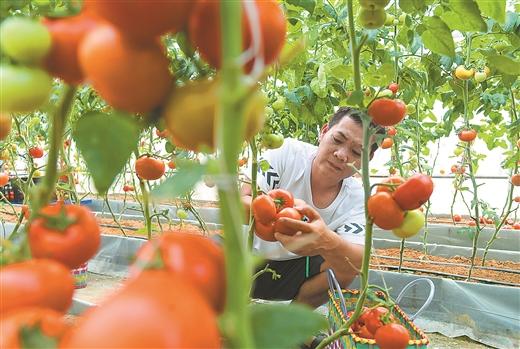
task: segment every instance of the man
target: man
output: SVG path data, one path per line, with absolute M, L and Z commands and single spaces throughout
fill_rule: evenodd
M 292 139 L 287 139 L 281 148 L 264 152 L 262 158 L 268 161 L 270 168 L 265 172 L 259 171 L 258 184 L 261 190 L 265 192 L 277 188 L 285 189 L 292 193 L 297 200 L 296 208 L 309 220 L 305 222 L 286 218 L 280 219 L 283 225 L 299 232 L 293 236 L 275 233 L 276 242 L 267 242 L 255 236 L 253 247 L 255 252 L 266 257 L 266 264 L 282 277 L 274 280 L 270 272 L 262 273 L 255 281 L 252 297 L 264 299 L 291 300 L 317 307 L 327 301 L 328 282 L 325 269 L 332 268 L 342 287 L 347 287 L 356 276 L 361 266 L 364 247 L 364 228 L 365 224 L 364 203 L 364 193 L 361 183 L 352 177 L 355 171 L 352 167 L 360 168 L 362 149 L 362 128 L 360 112 L 352 108 L 342 107 L 333 116 L 329 123 L 321 128 L 318 147 Z M 242 189 L 243 201 L 247 204 L 251 202 L 251 187 L 245 184 Z M 378 146 L 373 141 L 370 153 L 371 159 Z M 379 129 L 377 133 L 383 133 L 384 129 Z

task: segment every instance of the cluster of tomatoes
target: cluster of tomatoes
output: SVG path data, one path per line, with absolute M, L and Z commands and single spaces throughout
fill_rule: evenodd
M 386 307 L 378 306 L 373 308 L 368 308 L 364 307 L 363 312 L 357 320 L 352 324 L 351 329 L 357 336 L 368 339 L 374 339 L 379 348 L 384 349 L 403 349 L 407 347 L 410 339 L 410 336 L 408 331 L 403 325 L 399 324 L 395 318 Z M 347 314 L 349 318 L 353 314 L 353 310 Z
M 364 28 L 369 29 L 376 29 L 384 25 L 387 19 L 387 15 L 384 9 L 388 4 L 390 0 L 358 0 L 359 4 L 361 8 L 358 14 L 358 21 Z
M 369 198 L 367 204 L 367 208 L 369 215 L 377 226 L 383 229 L 390 230 L 397 236 L 403 238 L 407 238 L 417 234 L 424 225 L 424 215 L 419 208 L 430 198 L 433 191 L 433 182 L 430 176 L 422 174 L 415 174 L 405 181 L 402 177 L 396 176 L 389 177 L 377 186 L 376 193 Z
M 0 291 L 2 298 L 0 305 L 0 331 L 2 335 L 0 339 L 0 348 L 15 348 L 26 347 L 35 336 L 44 336 L 54 343 L 67 332 L 68 328 L 63 316 L 71 305 L 75 282 L 70 270 L 77 268 L 94 256 L 100 246 L 100 230 L 95 218 L 87 208 L 75 205 L 66 205 L 60 202 L 43 208 L 27 226 L 28 245 L 32 259 L 10 263 L 0 269 Z
M 289 218 L 299 220 L 303 219 L 302 215 L 294 206 L 295 199 L 291 193 L 282 189 L 274 189 L 265 194 L 257 196 L 251 203 L 251 207 L 255 221 L 255 234 L 260 238 L 264 240 L 273 242 L 277 241 L 274 236 L 275 232 L 289 235 L 293 235 L 297 232 L 280 222 L 278 218 Z
M 485 66 L 482 71 L 477 71 L 473 68 L 467 69 L 464 65 L 460 65 L 455 68 L 454 74 L 457 79 L 464 80 L 468 80 L 472 78 L 474 78 L 474 79 L 476 83 L 480 83 L 484 81 L 490 76 L 491 76 L 491 71 L 489 67 Z
M 213 126 L 218 102 L 218 79 L 201 78 L 181 86 L 175 86 L 166 49 L 160 40 L 161 35 L 185 32 L 192 47 L 198 50 L 200 57 L 217 69 L 221 68 L 220 1 L 199 0 L 161 1 L 108 1 L 86 0 L 80 13 L 72 17 L 46 18 L 39 22 L 28 18 L 16 17 L 5 19 L 0 28 L 2 49 L 16 64 L 1 64 L 2 100 L 1 113 L 29 112 L 39 108 L 48 100 L 52 85 L 52 76 L 57 77 L 74 86 L 84 82 L 89 83 L 108 104 L 117 109 L 145 116 L 162 105 L 161 115 L 174 142 L 179 146 L 196 151 L 214 148 Z M 276 0 L 257 0 L 243 5 L 242 14 L 242 39 L 244 51 L 256 49 L 243 63 L 245 72 L 250 73 L 255 65 L 263 67 L 275 61 L 285 43 L 286 19 L 281 8 Z M 266 97 L 259 91 L 250 94 L 246 102 L 247 128 L 246 134 L 250 137 L 263 126 Z M 185 132 L 195 125 L 202 125 L 197 132 Z

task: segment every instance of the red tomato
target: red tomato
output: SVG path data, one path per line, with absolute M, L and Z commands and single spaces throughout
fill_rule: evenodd
M 50 339 L 59 341 L 66 331 L 69 326 L 63 318 L 63 314 L 52 309 L 37 307 L 27 307 L 14 310 L 3 316 L 0 322 L 0 347 L 5 348 L 16 349 L 24 347 L 21 342 L 22 333 L 22 329 L 31 330 L 36 329 L 40 330 L 42 334 Z
M 138 159 L 135 164 L 135 170 L 138 177 L 144 180 L 156 180 L 163 176 L 165 172 L 165 165 L 163 161 L 147 156 L 143 156 Z
M 367 316 L 365 323 L 367 329 L 370 333 L 375 334 L 378 329 L 385 324 L 383 322 L 381 318 L 381 317 L 388 313 L 389 311 L 387 308 L 383 307 L 377 307 L 373 309 L 372 309 Z
M 390 193 L 386 192 L 380 192 L 373 195 L 368 199 L 367 206 L 368 212 L 376 225 L 383 229 L 390 230 L 401 226 L 404 220 L 404 213 Z
M 201 55 L 209 64 L 218 69 L 221 67 L 222 60 L 220 50 L 221 46 L 220 31 L 220 1 L 210 0 L 198 0 L 188 23 L 189 32 L 188 36 L 193 46 L 198 48 Z M 261 39 L 260 48 L 266 65 L 272 63 L 278 56 L 285 42 L 286 28 L 286 20 L 284 14 L 277 1 L 273 0 L 255 0 L 253 3 L 258 12 L 258 18 L 260 25 Z M 250 20 L 242 9 L 242 40 L 244 49 L 250 48 L 252 42 Z M 252 68 L 253 58 L 247 64 L 246 70 L 249 72 Z
M 463 167 L 461 167 L 457 165 L 452 165 L 451 169 L 451 173 L 458 174 L 464 174 L 465 172 L 465 168 Z
M 520 173 L 516 173 L 518 174 L 514 174 L 511 178 L 511 183 L 515 186 L 520 186 Z
M 151 269 L 142 272 L 138 277 L 129 281 L 116 293 L 104 301 L 103 305 L 93 308 L 81 317 L 74 328 L 65 335 L 59 348 L 217 348 L 221 346 L 216 314 L 198 290 L 181 275 L 164 270 Z
M 29 219 L 30 215 L 30 211 L 28 205 L 22 205 L 21 210 L 22 213 L 25 219 Z
M 84 76 L 79 64 L 78 57 L 78 48 L 81 41 L 86 34 L 96 26 L 98 21 L 90 14 L 85 11 L 76 16 L 61 18 L 45 18 L 41 21 L 47 28 L 51 34 L 52 42 L 51 50 L 46 57 L 44 64 L 47 71 L 54 76 L 63 79 L 66 83 L 75 85 L 83 82 Z
M 217 312 L 222 312 L 225 302 L 225 286 L 226 280 L 224 255 L 222 250 L 216 243 L 205 237 L 184 232 L 165 232 L 160 237 L 148 242 L 140 248 L 136 255 L 136 261 L 131 267 L 131 276 L 134 277 L 140 273 L 146 263 L 154 262 L 159 259 L 167 270 L 181 276 L 186 280 L 193 284 L 207 299 Z
M 381 98 L 373 101 L 368 108 L 368 114 L 373 120 L 377 124 L 383 126 L 392 126 L 398 123 L 405 117 L 406 113 L 406 106 L 403 102 L 399 100 L 395 100 L 387 98 Z
M 279 218 L 289 218 L 297 220 L 302 220 L 302 215 L 295 209 L 291 207 L 289 207 L 282 209 L 277 215 L 277 220 L 275 223 L 274 228 L 275 232 L 277 232 L 288 235 L 293 235 L 297 233 L 297 230 L 294 230 L 281 223 L 278 219 Z
M 171 87 L 172 79 L 169 69 L 169 62 L 160 43 L 151 41 L 145 45 L 137 45 L 129 41 L 110 24 L 99 25 L 85 36 L 80 45 L 78 53 L 81 67 L 88 81 L 104 100 L 114 108 L 134 113 L 147 113 L 162 103 L 166 98 Z M 112 1 L 99 1 L 96 3 L 111 4 L 120 2 Z
M 516 196 L 513 200 L 518 203 L 520 203 L 520 196 Z
M 453 214 L 453 218 L 452 216 L 454 222 L 460 222 L 462 219 L 460 215 L 456 214 L 454 216 Z
M 0 172 L 0 187 L 2 187 L 9 183 L 9 175 L 6 173 L 2 172 L 1 174 Z
M 258 221 L 255 221 L 255 234 L 260 238 L 266 241 L 274 242 L 278 240 L 274 237 L 274 226 L 275 222 L 273 221 L 266 224 L 264 224 Z
M 36 306 L 50 308 L 63 313 L 71 306 L 74 289 L 74 280 L 69 269 L 62 264 L 53 260 L 43 259 L 34 259 L 26 261 L 12 264 L 5 266 L 0 269 L 0 290 L 1 294 L 0 313 L 3 314 L 14 309 L 31 306 Z
M 520 230 L 520 223 L 516 223 L 512 225 L 513 229 L 516 230 Z
M 160 131 L 162 130 L 156 129 L 156 135 L 161 138 L 165 138 L 169 136 L 169 131 L 167 129 Z
M 416 174 L 408 179 L 394 191 L 393 196 L 394 199 L 403 210 L 413 210 L 418 208 L 428 201 L 433 191 L 433 182 L 430 176 L 422 174 Z
M 111 1 L 85 0 L 84 3 L 87 9 L 91 11 L 100 17 L 110 22 L 128 37 L 143 42 L 152 41 L 152 39 L 167 32 L 175 33 L 184 29 L 191 14 L 195 1 L 189 0 L 177 0 L 173 1 L 155 0 L 125 0 Z
M 393 94 L 396 94 L 397 93 L 399 89 L 399 85 L 396 83 L 391 83 L 388 87 L 388 89 L 392 91 Z
M 123 191 L 126 192 L 130 192 L 135 190 L 133 186 L 128 185 L 124 185 L 123 187 Z
M 392 127 L 388 127 L 387 131 L 387 135 L 390 136 L 394 136 L 398 133 L 397 132 L 396 128 L 391 126 Z
M 463 130 L 458 134 L 458 138 L 462 141 L 466 142 L 470 142 L 474 140 L 476 138 L 477 134 L 476 130 L 470 129 L 472 130 Z
M 276 189 L 269 191 L 268 194 L 274 201 L 276 206 L 277 212 L 279 212 L 285 208 L 292 207 L 294 206 L 294 199 L 293 195 L 289 192 L 283 189 Z
M 176 164 L 174 160 L 170 160 L 168 163 L 168 168 L 172 169 L 172 170 L 176 168 Z
M 276 221 L 276 215 L 277 211 L 276 209 L 276 205 L 274 201 L 270 196 L 266 195 L 258 195 L 252 202 L 251 206 L 253 211 L 253 215 L 256 221 L 265 225 L 266 224 Z
M 476 222 L 473 220 L 472 220 L 468 222 L 468 226 L 471 226 L 472 227 L 476 226 Z
M 405 181 L 402 177 L 398 176 L 391 176 L 381 181 L 382 184 L 393 184 L 396 186 L 392 187 L 391 187 L 383 185 L 378 185 L 377 188 L 376 192 L 390 192 L 388 193 L 394 192 L 396 188 L 405 182 Z
M 374 337 L 372 333 L 367 329 L 367 326 L 361 326 L 358 332 L 356 333 L 358 337 L 369 339 L 374 339 Z
M 42 158 L 44 154 L 43 149 L 39 147 L 33 147 L 29 149 L 29 155 L 33 158 Z
M 408 330 L 403 326 L 399 324 L 392 323 L 383 326 L 379 328 L 375 334 L 375 340 L 380 349 L 405 349 L 408 345 L 410 338 Z
M 386 138 L 382 141 L 381 146 L 382 149 L 387 149 L 392 147 L 394 143 L 393 139 L 391 138 Z
M 32 256 L 36 258 L 50 258 L 58 261 L 73 269 L 79 267 L 95 255 L 99 247 L 101 242 L 99 225 L 89 209 L 85 207 L 77 205 L 69 205 L 58 204 L 46 206 L 38 213 L 44 216 L 38 217 L 32 221 L 28 228 L 28 235 Z

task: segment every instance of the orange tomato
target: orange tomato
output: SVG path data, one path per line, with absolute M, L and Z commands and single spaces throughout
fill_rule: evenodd
M 518 174 L 514 174 L 511 178 L 511 181 L 514 186 L 520 186 L 520 173 L 516 173 Z
M 383 126 L 391 126 L 395 125 L 401 121 L 405 117 L 406 113 L 406 106 L 401 100 L 395 99 L 384 98 L 380 98 L 373 101 L 368 108 L 367 114 L 373 119 L 374 123 Z
M 458 134 L 458 138 L 462 141 L 466 142 L 470 142 L 474 140 L 477 136 L 477 134 L 476 130 L 470 129 L 472 130 L 463 130 Z
M 387 149 L 392 147 L 394 143 L 392 138 L 386 138 L 382 141 L 381 146 L 382 149 Z
M 368 199 L 367 206 L 368 212 L 376 225 L 383 229 L 390 230 L 401 226 L 404 220 L 404 211 L 399 206 L 390 193 L 386 192 L 380 192 L 373 195 Z
M 393 184 L 396 186 L 392 187 L 391 187 L 383 185 L 378 185 L 377 188 L 376 192 L 388 192 L 390 193 L 396 190 L 397 187 L 405 182 L 405 181 L 402 177 L 398 176 L 391 176 L 387 178 L 386 178 L 381 181 L 381 184 Z
M 0 187 L 2 187 L 9 183 L 9 176 L 8 174 L 3 172 L 4 173 L 0 173 Z
M 147 156 L 143 156 L 138 159 L 135 164 L 135 170 L 138 177 L 145 180 L 156 180 L 160 178 L 164 174 L 165 170 L 165 165 L 163 161 Z

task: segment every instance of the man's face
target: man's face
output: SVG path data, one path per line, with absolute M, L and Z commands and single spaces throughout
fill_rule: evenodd
M 362 144 L 362 126 L 346 115 L 340 122 L 329 129 L 325 128 L 322 131 L 317 155 L 315 161 L 321 172 L 339 180 L 351 176 L 354 172 L 349 163 L 359 169 L 361 164 Z

